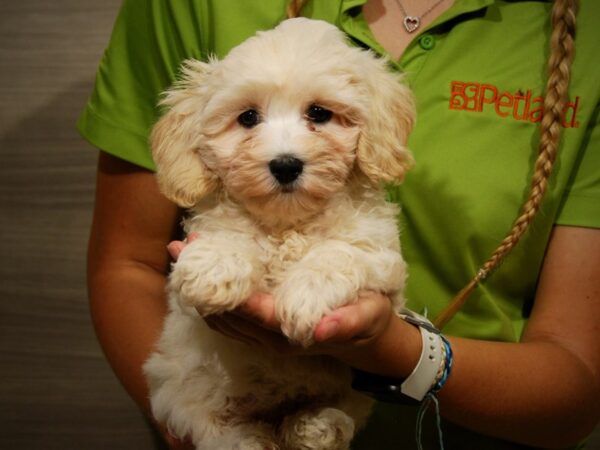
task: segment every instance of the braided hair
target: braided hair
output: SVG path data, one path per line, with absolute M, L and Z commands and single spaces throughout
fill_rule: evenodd
M 299 17 L 302 9 L 303 8 L 307 1 L 308 0 L 290 0 L 287 7 L 286 13 L 288 18 L 292 18 Z
M 551 12 L 552 30 L 550 38 L 550 53 L 548 61 L 548 76 L 543 107 L 543 116 L 540 127 L 540 137 L 537 150 L 538 154 L 535 164 L 528 196 L 521 208 L 521 212 L 509 232 L 489 258 L 481 267 L 475 276 L 454 298 L 451 302 L 438 316 L 433 323 L 441 329 L 459 310 L 476 287 L 494 272 L 517 244 L 526 231 L 540 209 L 544 195 L 548 188 L 549 181 L 560 144 L 562 115 L 567 100 L 571 65 L 574 58 L 575 46 L 576 13 L 578 8 L 578 0 L 555 0 Z

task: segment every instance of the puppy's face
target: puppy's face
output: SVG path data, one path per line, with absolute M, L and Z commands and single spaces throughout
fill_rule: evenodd
M 357 97 L 354 87 L 345 85 L 342 90 L 329 88 L 336 77 L 318 67 L 307 70 L 296 65 L 281 66 L 277 72 L 271 68 L 251 67 L 251 74 L 228 73 L 221 79 L 224 84 L 222 94 L 214 97 L 206 106 L 204 135 L 205 163 L 219 177 L 225 190 L 252 212 L 266 219 L 279 221 L 298 220 L 321 209 L 326 201 L 345 186 L 354 165 L 360 128 L 360 115 L 354 103 L 348 99 Z M 235 77 L 238 83 L 228 82 L 228 77 Z
M 304 19 L 286 21 L 274 30 L 259 34 L 237 47 L 223 60 L 206 64 L 194 62 L 187 66 L 185 84 L 167 94 L 166 102 L 171 108 L 171 119 L 160 120 L 153 134 L 153 149 L 160 181 L 162 167 L 163 190 L 183 206 L 191 206 L 202 194 L 220 187 L 260 219 L 270 223 L 293 223 L 320 211 L 333 195 L 343 189 L 355 170 L 361 170 L 375 182 L 386 180 L 387 168 L 372 159 L 395 160 L 403 172 L 411 158 L 402 146 L 412 122 L 412 104 L 405 88 L 400 94 L 401 111 L 384 105 L 380 113 L 373 110 L 390 94 L 379 78 L 383 76 L 390 83 L 401 86 L 371 54 L 348 46 L 340 32 L 331 25 Z M 377 149 L 374 134 L 391 136 L 396 142 Z M 398 114 L 392 120 L 383 118 L 374 120 L 373 114 Z M 194 177 L 192 167 L 201 167 L 201 185 Z M 172 169 L 181 163 L 185 159 L 187 166 L 176 173 Z M 373 93 L 373 84 L 383 91 L 378 95 Z M 189 155 L 183 158 L 174 147 Z

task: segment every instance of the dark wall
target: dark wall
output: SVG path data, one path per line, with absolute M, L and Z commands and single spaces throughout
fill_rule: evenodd
M 2 249 L 0 263 L 0 449 L 154 449 L 152 433 L 143 418 L 111 372 L 96 341 L 89 318 L 85 284 L 85 251 L 93 204 L 97 151 L 82 140 L 75 130 L 76 119 L 92 87 L 96 68 L 108 39 L 120 2 L 116 0 L 35 0 L 5 1 L 0 2 L 0 245 Z

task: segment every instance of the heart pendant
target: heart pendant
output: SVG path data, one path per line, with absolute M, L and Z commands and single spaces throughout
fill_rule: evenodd
M 416 16 L 406 16 L 403 21 L 404 26 L 406 30 L 408 33 L 412 33 L 419 28 L 420 24 L 420 18 Z

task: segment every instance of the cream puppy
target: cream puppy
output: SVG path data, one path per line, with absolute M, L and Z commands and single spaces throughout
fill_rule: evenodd
M 283 333 L 292 341 L 309 347 L 317 322 L 334 309 L 356 301 L 359 289 L 386 292 L 398 310 L 402 305 L 406 267 L 400 253 L 395 206 L 385 201 L 380 184 L 400 181 L 413 160 L 404 145 L 415 115 L 410 91 L 371 53 L 349 46 L 342 32 L 325 22 L 294 18 L 245 41 L 220 61 L 189 61 L 184 65 L 182 81 L 165 94 L 163 104 L 169 108 L 153 129 L 152 144 L 159 184 L 167 197 L 191 211 L 184 230 L 199 233 L 200 238 L 188 244 L 173 267 L 168 286 L 170 310 L 157 349 L 145 365 L 154 416 L 177 436 L 190 436 L 198 449 L 216 450 L 313 449 L 347 450 L 356 429 L 366 421 L 372 401 L 352 390 L 350 368 L 328 357 L 282 357 L 263 348 L 242 343 L 211 330 L 201 317 L 233 310 L 257 291 L 272 293 Z

